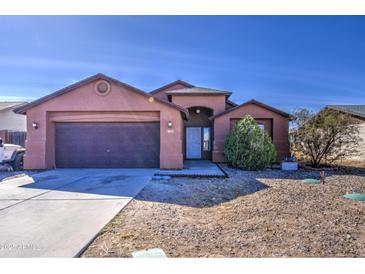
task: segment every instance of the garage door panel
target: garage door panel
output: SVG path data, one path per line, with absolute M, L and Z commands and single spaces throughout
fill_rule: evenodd
M 56 167 L 88 167 L 92 168 L 99 167 L 159 167 L 160 139 L 160 130 L 159 123 L 146 122 L 142 123 L 56 123 Z

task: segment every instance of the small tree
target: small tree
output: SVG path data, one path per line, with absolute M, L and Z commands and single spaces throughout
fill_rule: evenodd
M 225 139 L 224 148 L 226 159 L 235 167 L 247 170 L 258 170 L 263 169 L 270 165 L 275 159 L 276 154 L 274 145 L 272 143 L 271 139 L 266 132 L 262 130 L 251 116 L 247 115 L 240 120 L 231 130 Z
M 324 162 L 329 163 L 357 153 L 357 146 L 360 140 L 358 127 L 355 120 L 348 114 L 337 110 L 326 108 L 315 115 L 308 110 L 302 109 L 293 114 L 297 118 L 294 122 L 294 127 L 291 131 L 292 148 L 295 152 L 303 155 L 308 158 L 313 166 L 318 166 Z

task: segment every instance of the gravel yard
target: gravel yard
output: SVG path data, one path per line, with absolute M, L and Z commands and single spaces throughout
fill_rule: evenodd
M 324 185 L 309 185 L 299 182 L 302 178 L 318 177 L 318 172 L 311 171 L 287 173 L 276 170 L 270 170 L 259 172 L 247 172 L 237 170 L 224 166 L 225 170 L 231 178 L 223 179 L 199 179 L 175 178 L 168 181 L 153 181 L 120 213 L 104 229 L 84 253 L 82 257 L 131 257 L 132 251 L 158 247 L 163 249 L 168 257 L 365 257 L 365 202 L 357 202 L 340 197 L 347 192 L 365 192 L 365 175 L 357 174 L 350 175 L 336 174 L 328 174 Z

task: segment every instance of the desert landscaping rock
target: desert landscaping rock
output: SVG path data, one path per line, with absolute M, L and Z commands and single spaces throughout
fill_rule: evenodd
M 328 172 L 323 185 L 300 184 L 301 180 L 307 178 L 320 178 L 317 171 L 284 172 L 279 170 L 269 170 L 258 172 L 247 172 L 223 166 L 229 177 L 224 179 L 200 179 L 174 178 L 167 182 L 161 181 L 153 181 L 118 215 L 104 229 L 82 256 L 87 257 L 131 257 L 133 251 L 159 247 L 163 249 L 168 257 L 365 257 L 365 202 L 348 200 L 342 197 L 345 193 L 365 192 L 365 176 Z

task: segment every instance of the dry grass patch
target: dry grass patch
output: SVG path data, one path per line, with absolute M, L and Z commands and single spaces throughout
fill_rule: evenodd
M 225 179 L 194 179 L 178 178 L 165 182 L 152 182 L 118 215 L 105 228 L 99 236 L 84 253 L 83 257 L 130 257 L 133 251 L 143 249 L 161 247 L 169 257 L 365 257 L 365 203 L 347 200 L 340 197 L 347 192 L 365 192 L 365 177 L 360 175 L 348 175 L 334 174 L 326 178 L 325 185 L 307 185 L 299 182 L 304 178 L 318 176 L 318 172 L 305 172 L 285 173 L 280 171 L 246 172 L 224 167 L 231 178 Z

